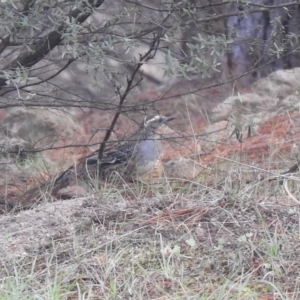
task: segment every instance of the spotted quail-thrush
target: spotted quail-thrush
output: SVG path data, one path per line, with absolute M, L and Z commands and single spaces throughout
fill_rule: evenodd
M 98 162 L 98 151 L 91 155 L 85 158 L 85 166 L 89 174 L 94 173 L 97 169 L 97 174 L 101 180 L 107 180 L 117 173 L 125 180 L 131 181 L 136 177 L 141 176 L 150 171 L 154 167 L 160 156 L 162 150 L 161 141 L 161 137 L 165 129 L 168 122 L 174 119 L 174 117 L 170 117 L 159 115 L 157 115 L 147 120 L 146 120 L 139 130 L 125 140 L 119 143 L 114 150 L 104 153 L 102 160 Z

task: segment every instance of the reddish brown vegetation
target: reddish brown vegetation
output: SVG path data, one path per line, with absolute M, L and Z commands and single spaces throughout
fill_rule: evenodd
M 173 169 L 178 168 L 178 173 L 182 172 L 184 166 L 180 166 L 181 161 L 175 159 L 200 153 L 201 159 L 193 157 L 203 165 L 211 166 L 221 159 L 220 157 L 236 159 L 244 163 L 255 164 L 260 167 L 270 169 L 278 166 L 272 165 L 272 160 L 269 156 L 278 153 L 282 155 L 289 155 L 300 137 L 299 128 L 300 116 L 299 112 L 282 112 L 274 115 L 274 111 L 276 102 L 268 95 L 259 96 L 253 91 L 246 90 L 247 95 L 237 107 L 234 102 L 230 110 L 237 110 L 238 121 L 243 123 L 243 115 L 254 109 L 262 113 L 257 122 L 255 131 L 251 133 L 252 137 L 247 137 L 247 131 L 244 127 L 242 140 L 238 141 L 233 133 L 233 125 L 225 121 L 213 124 L 215 133 L 209 135 L 207 129 L 210 123 L 209 116 L 215 108 L 232 94 L 232 85 L 224 85 L 207 88 L 205 87 L 213 84 L 208 81 L 191 80 L 179 82 L 160 91 L 150 91 L 141 95 L 137 95 L 134 103 L 148 107 L 144 114 L 153 114 L 158 111 L 163 114 L 176 114 L 176 119 L 172 125 L 173 132 L 168 136 L 169 140 L 165 141 L 162 157 L 163 164 L 158 167 L 158 171 L 154 173 L 154 177 L 161 177 L 163 165 L 170 166 L 172 175 L 177 173 Z M 44 155 L 59 165 L 57 172 L 65 170 L 71 165 L 77 162 L 79 158 L 87 155 L 97 148 L 97 144 L 101 141 L 114 115 L 101 111 L 90 111 L 89 113 L 78 113 L 73 138 L 69 140 L 65 138 L 55 145 L 58 149 L 46 151 Z M 136 114 L 132 113 L 132 119 L 128 116 L 120 116 L 110 141 L 122 139 L 137 129 L 139 123 L 143 122 L 143 114 L 136 120 Z M 39 174 L 35 179 L 30 178 L 25 185 L 21 184 L 13 187 L 2 187 L 3 192 L 8 198 L 25 197 L 21 195 L 30 187 L 42 182 L 56 173 Z M 268 88 L 266 92 L 272 89 L 272 79 L 278 88 L 278 81 L 282 79 L 282 86 L 286 94 L 280 94 L 282 99 L 297 88 L 293 86 L 287 90 L 283 70 L 271 75 L 263 81 Z M 96 143 L 93 148 L 83 147 L 74 147 L 60 148 L 64 145 L 90 144 Z M 258 82 L 254 87 L 260 91 L 262 88 Z M 195 173 L 191 176 L 184 174 L 191 180 Z M 70 189 L 67 185 L 59 188 Z M 240 88 L 239 94 L 246 91 Z M 173 159 L 175 163 L 167 164 Z M 288 72 L 289 77 L 294 73 Z M 30 195 L 25 194 L 28 200 Z M 228 107 L 229 103 L 222 107 Z M 173 142 L 170 138 L 174 138 Z

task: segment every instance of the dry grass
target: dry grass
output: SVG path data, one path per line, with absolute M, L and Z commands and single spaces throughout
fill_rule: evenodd
M 299 253 L 300 209 L 289 197 L 285 189 L 278 181 L 253 180 L 249 184 L 248 173 L 233 162 L 227 161 L 222 164 L 223 171 L 218 170 L 220 177 L 213 173 L 205 178 L 214 178 L 209 182 L 201 179 L 180 184 L 168 181 L 152 185 L 136 184 L 116 190 L 107 188 L 85 198 L 42 204 L 31 210 L 2 216 L 0 223 L 2 235 L 0 239 L 1 263 L 0 274 L 1 278 L 0 299 L 278 299 L 299 299 Z M 288 181 L 289 190 L 297 197 L 299 193 L 298 178 Z
M 62 201 L 54 201 L 46 194 L 44 202 L 27 211 L 13 211 L 0 217 L 0 299 L 69 299 L 187 299 L 191 300 L 226 299 L 246 300 L 300 299 L 299 275 L 300 261 L 300 209 L 298 201 L 300 192 L 299 175 L 270 181 L 277 174 L 294 164 L 291 155 L 294 145 L 298 141 L 299 113 L 293 112 L 280 115 L 272 110 L 269 115 L 264 113 L 257 125 L 255 134 L 241 143 L 229 138 L 233 130 L 230 124 L 223 130 L 225 121 L 213 125 L 214 133 L 198 137 L 199 127 L 186 130 L 196 146 L 200 144 L 202 151 L 200 164 L 186 160 L 186 167 L 180 171 L 180 165 L 184 159 L 180 158 L 157 167 L 157 173 L 170 176 L 147 185 L 146 180 L 132 184 L 125 183 L 117 188 L 111 185 L 99 187 L 96 183 L 89 196 Z M 179 121 L 202 127 L 203 121 L 193 122 L 201 114 L 195 110 L 187 112 Z M 181 99 L 176 99 L 178 104 L 183 105 Z
M 0 241 L 1 262 L 0 275 L 0 299 L 214 299 L 299 299 L 300 208 L 291 198 L 285 187 L 294 197 L 299 198 L 299 178 L 287 179 L 283 185 L 278 180 L 268 181 L 274 174 L 253 168 L 236 160 L 234 154 L 230 159 L 218 161 L 211 170 L 205 168 L 195 180 L 184 181 L 168 180 L 151 184 L 135 183 L 118 189 L 108 186 L 95 191 L 90 196 L 63 201 L 43 203 L 30 210 L 2 215 L 0 219 L 1 236 Z

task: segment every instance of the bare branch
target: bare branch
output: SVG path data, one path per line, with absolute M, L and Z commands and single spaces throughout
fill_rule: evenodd
M 109 139 L 112 132 L 120 115 L 122 112 L 122 108 L 126 98 L 128 95 L 128 93 L 140 83 L 142 79 L 142 78 L 136 82 L 138 83 L 133 84 L 133 82 L 137 73 L 144 63 L 154 58 L 155 55 L 160 42 L 160 39 L 162 35 L 162 31 L 156 36 L 155 36 L 150 44 L 149 50 L 143 55 L 141 55 L 139 61 L 134 68 L 130 78 L 129 77 L 127 81 L 127 85 L 126 89 L 122 95 L 119 90 L 120 89 L 117 89 L 119 96 L 120 100 L 119 101 L 119 105 L 116 113 L 109 128 L 108 129 L 103 140 L 103 141 L 100 146 L 98 156 L 98 161 L 101 162 L 104 152 L 106 144 L 106 143 Z
M 25 48 L 14 61 L 6 65 L 4 69 L 8 69 L 12 70 L 20 66 L 24 67 L 29 68 L 35 64 L 43 58 L 55 47 L 61 42 L 63 38 L 62 35 L 67 31 L 68 27 L 65 22 L 62 22 L 60 26 L 55 30 L 51 32 L 47 35 L 40 41 L 31 47 L 31 53 Z M 67 16 L 67 18 L 74 19 L 76 20 L 76 23 L 82 23 L 92 14 L 92 10 L 86 10 L 78 8 L 71 11 Z M 88 8 L 88 6 L 95 8 L 100 7 L 105 0 L 99 0 L 95 1 L 91 0 L 87 0 L 88 4 L 86 2 L 82 2 L 83 8 Z M 4 78 L 0 78 L 0 89 L 6 86 L 6 81 Z

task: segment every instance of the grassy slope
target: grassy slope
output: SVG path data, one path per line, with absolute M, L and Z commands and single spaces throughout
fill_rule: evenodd
M 244 172 L 240 172 L 237 180 L 236 172 L 229 171 L 222 181 L 208 187 L 202 183 L 186 184 L 182 186 L 167 183 L 157 186 L 130 187 L 130 192 L 110 191 L 99 192 L 89 197 L 40 205 L 32 210 L 4 216 L 0 219 L 1 237 L 1 280 L 0 299 L 298 299 L 299 253 L 299 229 L 300 209 L 290 201 L 283 186 L 276 181 L 265 181 L 244 184 L 243 177 Z M 288 185 L 292 194 L 299 194 L 299 188 L 289 180 Z
M 269 116 L 265 108 L 257 107 L 263 118 L 255 130 L 255 134 L 241 143 L 229 138 L 234 128 L 228 124 L 225 131 L 220 130 L 222 123 L 215 124 L 216 133 L 196 140 L 195 144 L 200 141 L 203 152 L 202 163 L 213 168 L 203 170 L 194 181 L 183 184 L 171 182 L 167 179 L 162 183 L 148 186 L 139 184 L 126 186 L 122 189 L 104 188 L 87 197 L 42 204 L 28 211 L 14 212 L 0 216 L 0 241 L 1 262 L 0 275 L 0 299 L 172 299 L 299 299 L 299 278 L 300 220 L 298 175 L 290 176 L 282 183 L 278 180 L 267 180 L 295 163 L 295 158 L 291 154 L 299 139 L 299 112 L 287 113 L 283 108 L 279 113 L 271 107 Z M 199 113 L 194 110 L 189 121 L 192 125 Z M 189 133 L 202 132 L 197 127 Z M 188 120 L 182 117 L 181 122 Z

